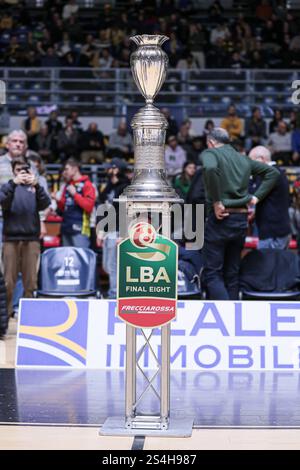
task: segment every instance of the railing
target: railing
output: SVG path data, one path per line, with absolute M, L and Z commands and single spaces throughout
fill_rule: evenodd
M 76 0 L 76 3 L 81 9 L 100 7 L 106 3 L 110 3 L 114 7 L 122 6 L 125 8 L 129 4 L 124 0 L 109 0 L 109 2 L 106 0 Z M 26 6 L 29 8 L 44 8 L 47 0 L 25 0 Z M 208 9 L 207 0 L 191 0 L 191 6 L 206 10 Z M 234 0 L 222 0 L 222 6 L 227 9 L 232 8 Z M 178 7 L 179 1 L 174 0 L 174 5 L 175 3 Z
M 76 0 L 76 4 L 81 8 L 92 8 L 102 6 L 106 3 L 106 0 Z M 45 8 L 46 4 L 47 4 L 46 0 L 25 0 L 26 6 L 29 8 Z M 116 4 L 115 0 L 110 0 L 108 3 L 109 3 L 113 6 Z
M 88 175 L 93 184 L 98 188 L 102 185 L 100 184 L 107 182 L 106 170 L 104 165 L 98 164 L 87 164 L 81 166 L 81 171 L 84 175 Z M 62 176 L 63 164 L 46 164 L 46 173 L 49 189 L 52 193 L 52 191 L 56 192 L 59 189 L 62 182 Z M 130 165 L 127 166 L 130 167 Z
M 0 79 L 5 82 L 7 91 L 6 101 L 9 113 L 21 113 L 29 105 L 40 107 L 40 114 L 47 114 L 48 107 L 57 106 L 63 113 L 72 108 L 77 108 L 83 114 L 90 115 L 131 116 L 143 103 L 143 99 L 133 82 L 130 69 L 55 68 L 1 68 L 0 73 Z M 180 70 L 170 69 L 165 83 L 157 99 L 157 105 L 169 107 L 179 119 L 189 116 L 194 117 L 224 115 L 224 111 L 230 102 L 234 102 L 242 115 L 248 116 L 253 106 L 260 106 L 266 116 L 272 116 L 272 108 L 277 107 L 284 109 L 290 109 L 296 106 L 291 100 L 293 92 L 292 83 L 300 78 L 298 70 L 202 69 Z
M 86 164 L 81 166 L 81 171 L 84 175 L 88 175 L 91 180 L 96 187 L 100 188 L 102 184 L 107 183 L 107 176 L 106 169 L 103 164 Z M 62 180 L 62 174 L 63 164 L 46 164 L 46 173 L 50 192 L 51 191 L 56 192 L 60 187 Z M 300 179 L 300 167 L 285 167 L 285 171 L 289 182 L 290 188 L 290 193 L 292 196 L 293 189 L 293 185 L 296 180 Z M 128 168 L 132 168 L 132 164 L 128 164 Z

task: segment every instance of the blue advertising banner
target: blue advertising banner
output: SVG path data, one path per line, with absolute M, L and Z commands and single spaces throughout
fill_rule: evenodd
M 79 302 L 70 299 L 66 300 L 54 300 L 22 301 L 21 314 L 18 332 L 17 364 L 27 364 L 43 366 L 63 366 L 68 365 L 76 367 L 83 367 L 87 365 L 87 342 L 88 316 L 89 306 L 88 302 Z
M 261 302 L 199 301 L 179 301 L 177 305 L 178 311 L 177 317 L 171 328 L 171 369 L 217 370 L 300 370 L 300 302 Z M 107 300 L 35 299 L 22 299 L 17 336 L 16 367 L 66 367 L 81 368 L 118 369 L 125 367 L 125 324 L 116 314 L 116 302 Z M 140 361 L 144 368 L 156 368 L 147 347 Z M 152 346 L 160 358 L 160 331 L 156 329 L 153 336 Z M 142 346 L 142 334 L 138 335 L 137 350 Z

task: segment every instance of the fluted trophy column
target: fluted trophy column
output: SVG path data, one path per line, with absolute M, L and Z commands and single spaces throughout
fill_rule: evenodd
M 153 105 L 153 101 L 165 80 L 168 63 L 168 57 L 160 46 L 169 38 L 159 35 L 142 35 L 129 38 L 139 47 L 131 56 L 130 64 L 134 80 L 139 90 L 146 100 L 146 105 L 139 110 L 134 116 L 131 123 L 134 139 L 134 176 L 131 185 L 127 187 L 123 194 L 129 199 L 148 199 L 155 200 L 178 199 L 178 196 L 168 182 L 166 177 L 164 151 L 165 147 L 166 130 L 168 125 L 167 121 L 161 112 Z

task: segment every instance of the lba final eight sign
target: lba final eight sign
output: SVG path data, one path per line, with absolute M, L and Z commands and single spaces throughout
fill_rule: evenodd
M 155 229 L 151 224 L 144 222 L 136 223 L 131 229 L 129 237 L 120 243 L 118 249 L 118 287 L 117 314 L 120 318 L 133 326 L 138 327 L 152 328 L 161 326 L 173 320 L 176 316 L 177 288 L 177 258 L 178 250 L 175 242 L 157 233 Z

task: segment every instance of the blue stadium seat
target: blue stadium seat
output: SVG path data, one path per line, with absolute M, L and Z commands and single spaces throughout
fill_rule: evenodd
M 280 299 L 284 300 L 300 298 L 300 277 L 298 256 L 291 251 L 274 249 L 263 249 L 261 250 L 254 250 L 250 252 L 242 259 L 240 273 L 240 297 L 243 299 Z
M 200 285 L 200 280 L 198 275 L 196 275 L 191 279 L 189 279 L 187 275 L 184 271 L 179 268 L 178 269 L 178 278 L 177 282 L 178 290 L 178 297 L 182 299 L 185 298 L 201 298 L 202 293 Z
M 233 92 L 237 91 L 237 88 L 235 86 L 231 85 L 228 86 L 227 87 L 226 85 L 225 90 L 229 92 Z
M 0 44 L 4 45 L 8 45 L 10 41 L 10 34 L 8 33 L 3 33 L 0 38 Z
M 211 101 L 210 97 L 208 96 L 203 96 L 200 98 L 200 102 L 203 103 L 210 103 Z
M 28 27 L 24 25 L 19 26 L 15 31 L 14 29 L 14 34 L 16 35 L 24 33 L 27 33 L 28 31 Z
M 245 116 L 250 117 L 252 113 L 251 112 L 251 106 L 248 105 L 250 104 L 245 104 L 245 101 L 246 100 L 242 100 L 242 102 L 244 101 L 244 103 L 241 103 L 238 106 L 238 112 Z
M 201 286 L 200 281 L 200 273 L 202 266 L 202 258 L 200 253 L 196 253 L 192 256 L 190 252 L 183 247 L 179 247 L 178 272 L 178 298 L 201 298 L 202 294 Z
M 8 89 L 15 90 L 19 90 L 23 88 L 24 84 L 21 82 L 8 82 Z
M 18 99 L 17 95 L 12 94 L 8 94 L 8 101 L 11 102 L 17 102 L 18 100 Z
M 211 92 L 217 91 L 215 90 L 217 89 L 216 86 L 212 85 L 208 85 L 207 87 L 206 85 L 206 91 Z
M 270 96 L 266 97 L 264 97 L 264 103 L 269 105 L 273 104 L 275 100 L 274 101 L 274 97 Z
M 32 102 L 37 103 L 40 101 L 40 97 L 36 95 L 31 95 L 28 97 L 28 101 Z
M 37 297 L 63 297 L 67 296 L 82 297 L 89 297 L 93 296 L 98 298 L 102 297 L 96 287 L 96 256 L 95 252 L 87 248 L 65 247 L 51 248 L 45 251 L 41 257 L 41 264 L 39 278 L 39 288 L 35 295 Z
M 275 94 L 276 90 L 275 86 L 271 85 L 268 85 L 264 87 L 264 91 L 267 92 L 274 92 Z
M 229 104 L 231 103 L 232 99 L 230 96 L 224 96 L 221 98 L 221 102 L 224 104 L 230 105 Z
M 77 43 L 73 45 L 73 49 L 75 53 L 80 53 L 82 46 L 80 43 Z
M 21 33 L 23 34 L 19 34 L 18 37 L 18 42 L 22 44 L 25 44 L 27 41 L 27 34 Z
M 42 88 L 41 83 L 37 82 L 33 83 L 35 84 L 32 84 L 30 88 L 36 90 L 40 90 Z
M 192 85 L 188 85 L 188 90 L 191 91 L 197 91 L 198 90 L 197 85 L 191 84 Z

